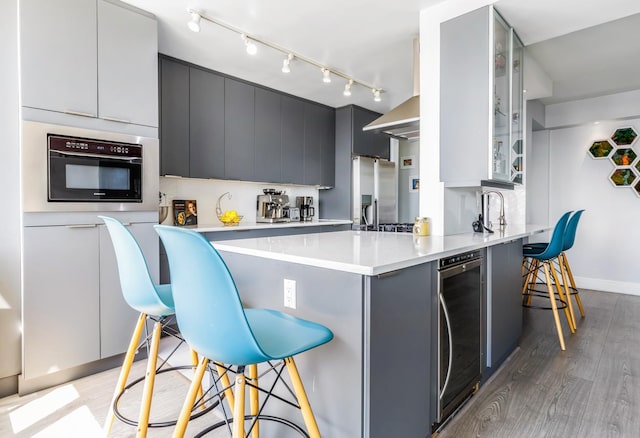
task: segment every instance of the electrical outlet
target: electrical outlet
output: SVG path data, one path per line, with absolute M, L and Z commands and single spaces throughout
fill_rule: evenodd
M 284 279 L 284 306 L 289 308 L 296 309 L 296 280 Z

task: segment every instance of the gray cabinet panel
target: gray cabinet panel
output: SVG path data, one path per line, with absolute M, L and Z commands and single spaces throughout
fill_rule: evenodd
M 281 96 L 274 92 L 256 87 L 255 95 L 255 180 L 265 182 L 280 182 L 282 179 L 282 172 L 281 145 L 282 141 L 281 130 Z
M 402 437 L 419 437 L 430 436 L 432 419 L 428 414 L 430 410 L 431 342 L 436 339 L 431 330 L 431 264 L 422 264 L 387 275 L 365 278 L 370 284 L 369 293 L 365 292 L 365 311 L 370 313 L 364 339 L 369 339 L 369 362 L 370 372 L 368 377 L 369 393 L 369 438 Z M 390 403 L 390 400 L 402 400 L 402 403 Z
M 305 128 L 304 121 L 304 101 L 287 96 L 283 96 L 281 101 L 282 121 L 282 182 L 301 184 L 304 182 L 304 170 L 303 166 L 304 156 L 304 132 Z
M 98 1 L 98 95 L 99 99 L 98 114 L 99 118 L 121 120 L 130 123 L 158 127 L 158 90 L 157 23 L 155 19 L 105 1 Z
M 225 89 L 223 77 L 196 68 L 190 67 L 189 104 L 189 123 L 190 169 L 189 176 L 197 178 L 212 178 L 223 179 L 225 175 Z
M 225 77 L 225 179 L 231 179 L 253 181 L 255 173 L 254 164 L 255 160 L 254 153 L 255 149 L 254 134 L 254 95 L 255 86 L 231 79 Z
M 488 257 L 490 257 L 490 281 L 487 300 L 487 336 L 488 340 L 487 365 L 495 370 L 508 356 L 516 348 L 522 329 L 522 314 L 521 297 L 522 279 L 521 272 L 522 250 L 522 241 L 520 239 L 509 243 L 488 247 Z
M 23 106 L 61 112 L 72 111 L 97 116 L 97 10 L 95 1 L 75 0 L 44 1 L 39 0 L 20 0 L 21 85 Z
M 353 153 L 357 155 L 366 155 L 389 159 L 390 155 L 389 144 L 390 146 L 389 138 L 385 135 L 362 131 L 362 128 L 377 118 L 381 116 L 381 114 L 353 105 L 353 111 L 352 115 L 353 119 L 352 146 Z
M 161 86 L 161 103 L 162 107 L 160 133 L 161 157 L 161 175 L 170 175 L 189 176 L 189 67 L 182 64 L 162 58 L 160 62 Z
M 24 228 L 24 282 L 23 305 L 23 370 L 25 379 L 31 379 L 100 359 L 99 328 L 99 241 L 97 227 L 80 228 L 61 226 Z
M 321 107 L 307 102 L 305 102 L 304 141 L 304 184 L 313 185 L 320 184 L 321 176 L 321 152 L 323 132 L 322 128 L 321 111 Z
M 336 150 L 335 133 L 335 110 L 328 108 L 321 108 L 320 112 L 322 131 L 321 156 L 321 175 L 320 184 L 325 187 L 333 187 L 335 184 L 335 154 Z

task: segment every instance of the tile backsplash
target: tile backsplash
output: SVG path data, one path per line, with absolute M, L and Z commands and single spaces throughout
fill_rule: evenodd
M 215 210 L 217 199 L 227 191 L 232 195 L 230 200 L 226 195 L 220 200 L 221 210 L 237 210 L 238 214 L 243 216 L 242 223 L 256 223 L 257 197 L 265 187 L 284 191 L 289 197 L 291 206 L 295 206 L 295 196 L 313 196 L 316 211 L 315 218 L 319 217 L 318 204 L 318 189 L 314 186 L 287 185 L 224 180 L 166 177 L 160 177 L 160 191 L 166 195 L 166 204 L 170 206 L 173 199 L 195 199 L 197 203 L 199 225 L 221 225 L 216 216 Z M 164 224 L 171 224 L 173 215 L 170 210 Z

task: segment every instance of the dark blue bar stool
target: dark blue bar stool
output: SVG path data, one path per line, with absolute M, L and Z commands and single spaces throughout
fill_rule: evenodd
M 540 308 L 552 310 L 560 345 L 562 350 L 566 349 L 558 311 L 558 307 L 564 309 L 571 333 L 575 332 L 574 326 L 570 309 L 571 304 L 567 302 L 555 269 L 552 261 L 557 258 L 562 251 L 565 231 L 571 212 L 569 211 L 562 216 L 555 225 L 550 242 L 543 246 L 527 245 L 523 246 L 523 264 L 526 268 L 523 290 L 523 306 Z M 541 266 L 543 267 L 548 296 L 552 307 L 531 306 L 531 300 L 532 296 L 546 296 L 544 295 L 536 295 L 535 287 Z M 557 305 L 554 287 L 557 291 L 562 306 Z

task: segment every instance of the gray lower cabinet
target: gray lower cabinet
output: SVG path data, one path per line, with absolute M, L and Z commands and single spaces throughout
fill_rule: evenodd
M 104 225 L 81 225 L 24 227 L 23 351 L 23 379 L 32 380 L 122 353 L 126 351 L 138 314 L 130 308 L 122 296 L 114 252 L 110 237 Z M 154 280 L 158 280 L 158 238 L 151 224 L 131 224 L 129 228 L 138 241 L 145 254 Z
M 522 330 L 522 312 L 521 299 L 522 277 L 521 272 L 522 250 L 522 240 L 518 239 L 512 242 L 491 246 L 487 248 L 487 349 L 487 375 L 482 377 L 487 377 L 495 371 L 517 346 Z
M 189 92 L 189 112 L 185 113 L 188 125 L 188 144 L 184 147 L 189 153 L 189 176 L 196 178 L 208 178 L 225 179 L 225 82 L 224 78 L 194 67 L 189 67 L 189 76 L 187 85 Z
M 190 172 L 190 107 L 189 96 L 190 84 L 189 80 L 190 74 L 189 67 L 183 64 L 160 58 L 160 101 L 161 109 L 160 140 L 161 144 L 160 171 L 162 175 L 189 176 Z
M 283 96 L 281 102 L 281 107 L 282 115 L 281 119 L 282 145 L 281 155 L 282 171 L 282 182 L 287 183 L 300 184 L 304 184 L 304 162 L 305 116 L 305 106 L 303 101 L 289 96 Z

